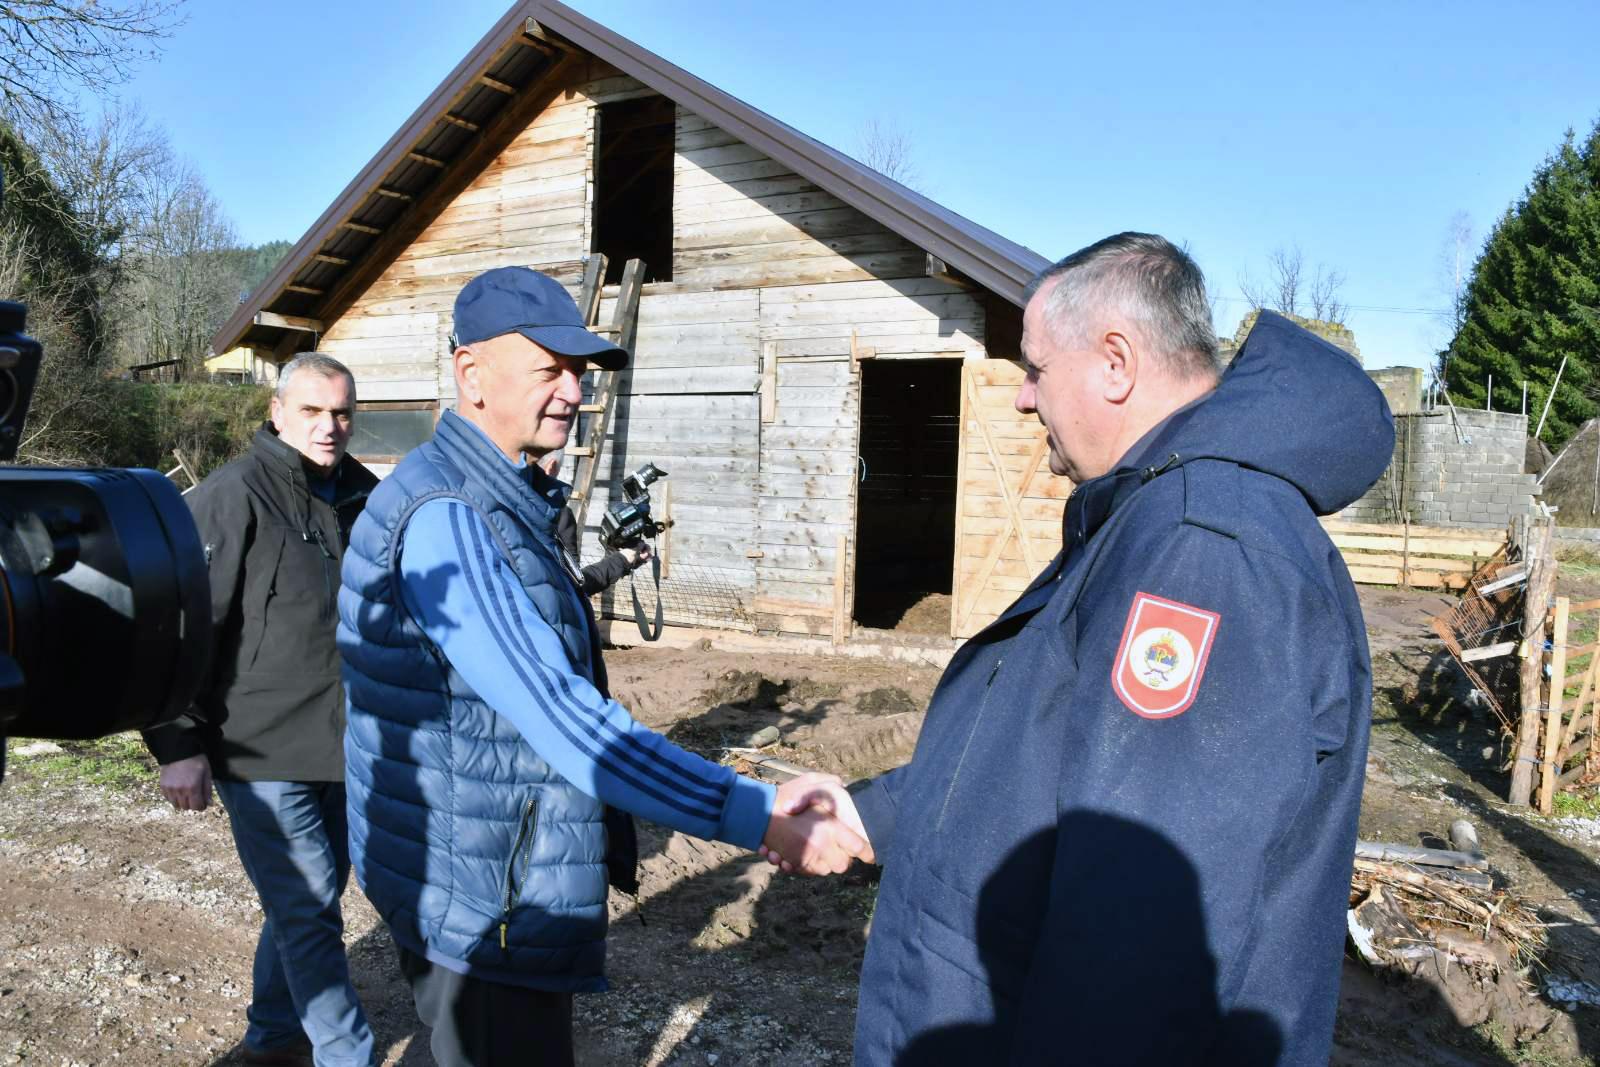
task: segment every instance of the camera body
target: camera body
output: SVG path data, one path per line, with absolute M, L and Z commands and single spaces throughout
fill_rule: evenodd
M 616 550 L 654 536 L 666 527 L 651 516 L 648 486 L 668 474 L 653 463 L 646 463 L 636 471 L 624 477 L 622 484 L 622 499 L 610 502 L 606 515 L 602 518 L 600 539 L 607 549 Z

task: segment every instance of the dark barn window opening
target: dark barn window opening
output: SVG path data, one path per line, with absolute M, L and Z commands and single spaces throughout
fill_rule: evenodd
M 439 415 L 439 404 L 435 401 L 379 401 L 357 403 L 348 453 L 363 462 L 396 463 L 408 452 L 431 438 Z
M 863 361 L 861 387 L 861 423 L 854 617 L 862 626 L 937 634 L 949 633 L 954 557 L 959 441 L 961 360 L 950 359 Z
M 594 250 L 609 257 L 605 284 L 619 284 L 626 261 L 637 257 L 645 263 L 644 282 L 672 280 L 672 215 L 675 133 L 675 105 L 670 99 L 654 96 L 600 105 L 595 167 Z

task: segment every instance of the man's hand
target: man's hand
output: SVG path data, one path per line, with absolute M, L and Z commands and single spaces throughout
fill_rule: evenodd
M 779 787 L 773 814 L 761 852 L 770 862 L 784 869 L 814 875 L 843 872 L 854 857 L 873 863 L 874 854 L 853 802 L 837 776 L 811 772 L 796 778 Z
M 652 550 L 648 542 L 640 541 L 631 545 L 625 546 L 618 550 L 623 556 L 627 562 L 630 570 L 636 569 L 649 561 L 652 557 Z
M 159 780 L 160 793 L 179 811 L 189 810 L 198 811 L 204 810 L 209 804 L 212 791 L 212 776 L 207 757 L 203 754 L 162 765 Z

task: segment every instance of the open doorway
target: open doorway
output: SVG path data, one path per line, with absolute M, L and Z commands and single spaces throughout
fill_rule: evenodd
M 959 359 L 881 359 L 862 362 L 860 463 L 858 492 L 854 619 L 862 626 L 943 635 L 949 633 L 955 534 L 961 380 Z

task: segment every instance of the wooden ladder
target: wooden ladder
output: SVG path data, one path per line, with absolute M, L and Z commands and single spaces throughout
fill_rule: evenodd
M 592 402 L 580 405 L 580 412 L 589 416 L 584 422 L 578 444 L 566 450 L 577 460 L 571 497 L 580 534 L 585 527 L 587 513 L 597 478 L 604 441 L 609 429 L 616 392 L 618 372 L 597 369 Z M 635 258 L 625 264 L 610 327 L 596 329 L 607 262 L 605 255 L 596 253 L 587 258 L 579 302 L 580 312 L 592 330 L 612 341 L 632 355 L 636 337 L 639 301 L 645 266 L 642 260 Z

